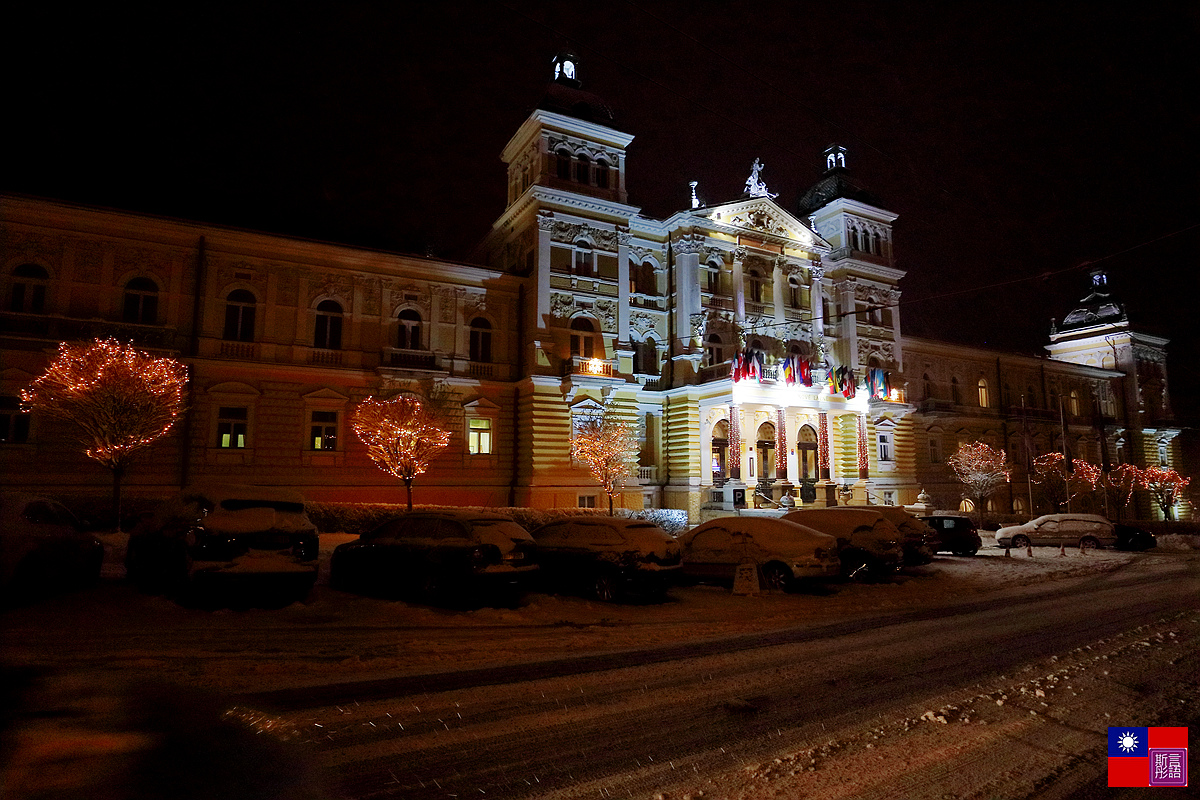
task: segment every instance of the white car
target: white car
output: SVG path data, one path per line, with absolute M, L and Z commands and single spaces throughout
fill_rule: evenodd
M 998 547 L 1024 548 L 1033 545 L 1046 545 L 1090 548 L 1113 547 L 1117 541 L 1115 526 L 1103 516 L 1091 514 L 1063 514 L 1043 515 L 1021 525 L 1004 527 L 995 532 L 995 539 Z

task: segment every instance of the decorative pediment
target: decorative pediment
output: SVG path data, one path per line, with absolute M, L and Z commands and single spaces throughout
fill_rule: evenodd
M 473 401 L 463 404 L 463 408 L 468 411 L 489 412 L 495 412 L 500 410 L 500 406 L 484 397 L 481 397 Z
M 785 210 L 768 198 L 760 197 L 703 209 L 704 216 L 712 222 L 721 225 L 793 240 L 799 245 L 806 247 L 829 245 L 805 223 Z

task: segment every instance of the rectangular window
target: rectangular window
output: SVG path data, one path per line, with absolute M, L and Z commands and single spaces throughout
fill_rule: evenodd
M 878 449 L 878 460 L 882 462 L 890 462 L 892 459 L 892 452 L 891 447 L 890 434 L 881 433 L 877 435 Z
M 940 442 L 937 438 L 930 438 L 928 441 L 929 458 L 931 463 L 942 463 Z
M 596 508 L 596 497 L 592 494 L 587 496 L 578 496 L 578 508 Z
M 246 447 L 248 409 L 244 407 L 220 407 L 218 413 L 217 436 L 217 447 L 224 449 L 242 449 Z
M 469 420 L 469 428 L 468 445 L 470 454 L 492 454 L 492 446 L 491 420 L 487 419 L 474 418 Z
M 883 504 L 887 506 L 895 506 L 895 491 L 883 491 Z
M 338 411 L 311 411 L 310 440 L 310 450 L 327 451 L 336 450 L 338 431 Z
M 0 444 L 22 444 L 28 442 L 30 415 L 21 412 L 18 398 L 14 396 L 0 396 Z

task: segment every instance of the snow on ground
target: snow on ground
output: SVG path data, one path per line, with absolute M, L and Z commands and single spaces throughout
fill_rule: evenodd
M 607 604 L 569 595 L 530 593 L 516 607 L 451 610 L 349 594 L 328 588 L 327 560 L 334 547 L 355 537 L 343 534 L 321 534 L 322 573 L 310 597 L 285 607 L 209 610 L 181 607 L 166 598 L 141 595 L 121 580 L 124 541 L 119 534 L 109 534 L 106 579 L 95 590 L 5 612 L 0 621 L 6 629 L 5 661 L 108 670 L 143 670 L 159 678 L 222 691 L 247 691 L 517 663 L 578 654 L 645 647 L 783 628 L 893 610 L 952 603 L 1001 589 L 1117 569 L 1133 560 L 1157 556 L 1108 550 L 1087 552 L 1034 548 L 1033 554 L 986 547 L 972 559 L 941 555 L 930 565 L 908 569 L 889 581 L 878 583 L 815 583 L 788 594 L 732 595 L 728 587 L 703 585 L 674 588 L 666 602 Z

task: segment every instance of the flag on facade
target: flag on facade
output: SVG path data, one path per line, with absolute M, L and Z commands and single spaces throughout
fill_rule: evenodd
M 796 381 L 796 370 L 795 368 L 796 356 L 790 355 L 784 360 L 783 372 L 785 384 L 788 386 L 794 385 Z
M 809 387 L 813 386 L 812 371 L 812 366 L 807 360 L 799 360 L 799 375 L 800 381 L 804 386 Z
M 1188 783 L 1188 727 L 1154 727 L 1123 726 L 1108 728 L 1108 787 L 1186 787 Z

